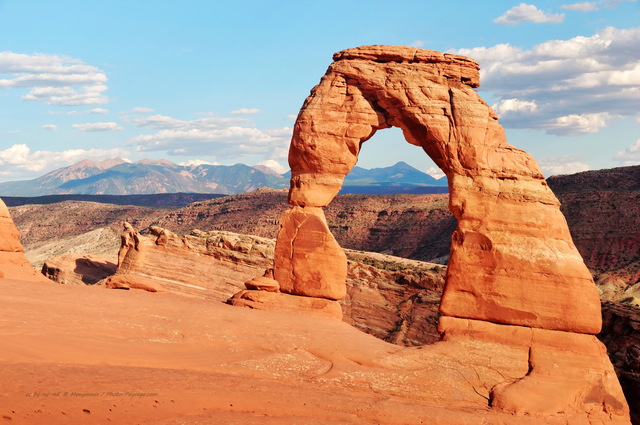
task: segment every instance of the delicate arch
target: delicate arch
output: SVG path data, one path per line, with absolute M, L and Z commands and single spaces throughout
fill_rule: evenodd
M 458 221 L 452 240 L 451 253 L 445 289 L 440 307 L 442 315 L 500 323 L 595 334 L 600 330 L 599 300 L 592 278 L 574 245 L 557 199 L 548 187 L 536 163 L 530 155 L 506 143 L 505 134 L 495 114 L 473 89 L 480 85 L 477 62 L 464 57 L 402 46 L 365 46 L 337 53 L 327 72 L 305 101 L 295 124 L 289 155 L 292 176 L 288 202 L 294 207 L 283 215 L 277 241 L 274 273 L 284 293 L 339 300 L 345 294 L 346 258 L 328 229 L 322 210 L 337 194 L 345 177 L 356 163 L 361 146 L 379 129 L 395 126 L 400 128 L 408 142 L 422 147 L 449 178 L 450 209 Z

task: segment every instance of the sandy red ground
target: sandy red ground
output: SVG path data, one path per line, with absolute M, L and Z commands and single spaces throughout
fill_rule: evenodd
M 15 424 L 422 424 L 433 423 L 478 424 L 534 424 L 540 422 L 524 416 L 516 417 L 491 411 L 484 393 L 473 387 L 474 371 L 465 366 L 466 362 L 481 363 L 479 356 L 488 349 L 471 344 L 453 351 L 445 343 L 423 348 L 404 348 L 385 343 L 342 322 L 310 315 L 259 311 L 172 294 L 137 291 L 108 290 L 103 287 L 79 287 L 0 279 L 0 423 Z

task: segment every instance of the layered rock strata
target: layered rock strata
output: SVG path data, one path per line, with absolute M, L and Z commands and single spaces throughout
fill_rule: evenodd
M 205 232 L 195 231 L 190 235 L 180 236 L 168 230 L 156 226 L 150 227 L 150 234 L 142 235 L 126 222 L 121 237 L 121 247 L 118 254 L 118 265 L 116 273 L 107 280 L 107 286 L 114 288 L 135 288 L 156 291 L 168 291 L 198 297 L 216 299 L 225 299 L 237 291 L 240 285 L 272 265 L 273 242 L 263 238 L 240 235 L 227 232 Z
M 24 250 L 22 245 L 19 240 L 19 233 L 14 223 L 4 202 L 0 198 L 0 278 L 48 281 L 31 267 L 24 255 Z
M 292 208 L 281 216 L 273 273 L 283 293 L 332 300 L 345 293 L 344 264 L 339 247 L 330 233 L 322 210 L 338 193 L 347 174 L 355 165 L 362 145 L 378 130 L 393 126 L 401 128 L 407 141 L 422 148 L 449 178 L 450 208 L 458 223 L 453 235 L 446 283 L 440 306 L 440 331 L 444 339 L 497 341 L 514 352 L 513 365 L 522 370 L 514 376 L 481 381 L 491 408 L 540 416 L 581 414 L 590 420 L 626 423 L 629 410 L 603 345 L 594 336 L 601 328 L 600 303 L 593 279 L 574 245 L 558 201 L 549 188 L 532 156 L 506 143 L 506 136 L 495 114 L 473 89 L 479 86 L 479 66 L 473 60 L 460 56 L 401 46 L 365 46 L 339 52 L 318 85 L 311 92 L 298 115 L 290 147 L 291 185 L 288 200 Z

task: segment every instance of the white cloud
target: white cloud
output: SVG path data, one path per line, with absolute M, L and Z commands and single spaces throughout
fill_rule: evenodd
M 515 25 L 527 22 L 536 23 L 560 23 L 564 21 L 564 14 L 559 14 L 545 13 L 544 11 L 540 10 L 534 5 L 522 3 L 505 12 L 505 13 L 492 21 L 495 23 L 505 25 Z
M 28 172 L 40 172 L 70 165 L 84 159 L 101 160 L 110 158 L 127 156 L 128 152 L 122 149 L 92 149 L 88 150 L 82 149 L 75 149 L 58 152 L 50 151 L 39 151 L 31 152 L 31 149 L 25 144 L 16 144 L 4 150 L 0 150 L 0 165 L 4 170 L 6 175 L 19 175 Z
M 149 113 L 154 112 L 154 109 L 145 107 L 134 107 L 132 110 L 132 112 L 141 113 Z
M 640 138 L 634 144 L 628 147 L 624 151 L 620 151 L 615 154 L 614 159 L 619 162 L 623 165 L 640 165 Z
M 439 179 L 445 176 L 444 172 L 440 169 L 435 167 L 430 167 L 425 173 L 436 179 Z
M 154 133 L 140 135 L 130 140 L 130 145 L 135 145 L 138 152 L 165 151 L 172 155 L 212 156 L 217 160 L 230 159 L 236 160 L 243 156 L 260 155 L 269 159 L 280 159 L 286 157 L 292 129 L 288 127 L 269 129 L 259 129 L 251 126 L 246 118 L 219 118 L 212 115 L 192 120 L 182 120 L 164 115 L 154 115 L 149 117 L 132 119 L 132 123 L 140 127 L 158 130 Z
M 198 160 L 192 160 L 180 162 L 178 164 L 182 166 L 190 166 L 209 165 L 220 165 L 220 163 L 216 162 L 212 162 L 196 159 Z
M 297 118 L 297 114 L 289 114 L 285 116 L 286 119 L 295 121 Z
M 277 161 L 271 159 L 260 162 L 260 163 L 256 165 L 260 165 L 265 166 L 271 169 L 280 174 L 284 174 L 288 169 L 283 166 Z
M 582 3 L 577 3 L 571 4 L 561 5 L 561 8 L 568 10 L 579 11 L 584 12 L 595 11 L 599 9 L 599 8 L 596 2 L 580 2 Z
M 26 88 L 30 91 L 22 99 L 38 101 L 59 105 L 93 105 L 106 103 L 109 99 L 102 93 L 108 89 L 105 84 L 108 80 L 106 75 L 103 71 L 96 67 L 88 65 L 77 59 L 62 56 L 43 54 L 21 54 L 8 51 L 0 52 L 0 89 Z
M 90 114 L 108 114 L 109 112 L 109 110 L 104 108 L 94 108 L 89 111 Z
M 42 125 L 42 128 L 49 131 L 56 131 L 57 129 L 57 125 L 53 124 L 45 124 L 47 125 Z
M 249 115 L 261 113 L 261 110 L 257 108 L 241 108 L 230 112 L 230 114 L 235 115 Z
M 479 60 L 481 67 L 481 90 L 492 93 L 499 101 L 494 105 L 501 113 L 501 123 L 510 128 L 538 128 L 557 133 L 581 123 L 585 130 L 576 133 L 596 131 L 607 125 L 609 118 L 635 116 L 637 112 L 637 100 L 640 96 L 640 39 L 640 28 L 620 29 L 609 27 L 589 37 L 580 36 L 567 40 L 551 40 L 537 45 L 528 50 L 507 44 L 452 51 Z M 522 109 L 527 105 L 532 106 L 525 116 Z M 564 131 L 564 135 L 575 133 Z
M 425 42 L 421 40 L 414 40 L 410 45 L 411 47 L 422 48 L 425 44 Z
M 72 128 L 83 131 L 119 131 L 124 129 L 115 122 L 97 122 L 95 123 L 72 124 Z
M 534 113 L 538 110 L 538 106 L 534 101 L 513 99 L 504 99 L 492 106 L 493 109 L 500 118 L 503 118 L 508 115 L 521 114 L 527 115 L 533 113 Z
M 214 116 L 209 116 L 189 121 L 180 120 L 166 115 L 159 114 L 142 118 L 136 118 L 132 119 L 133 124 L 139 127 L 153 128 L 158 129 L 198 129 L 196 130 L 213 129 L 227 127 L 231 125 L 238 125 L 248 121 L 244 118 L 221 118 Z
M 608 113 L 603 113 L 583 114 L 581 115 L 573 114 L 556 118 L 554 122 L 548 124 L 547 131 L 552 134 L 565 135 L 572 136 L 581 134 L 594 133 L 607 126 L 607 122 L 611 117 Z
M 575 156 L 563 156 L 559 157 L 542 158 L 538 163 L 541 170 L 545 176 L 548 176 L 562 174 L 571 174 L 589 170 L 590 168 L 587 164 L 580 162 L 580 158 Z

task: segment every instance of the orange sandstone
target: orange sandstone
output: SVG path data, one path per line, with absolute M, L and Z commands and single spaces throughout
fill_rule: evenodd
M 441 305 L 442 313 L 449 316 L 549 329 L 596 334 L 601 327 L 598 295 L 590 275 L 573 243 L 557 199 L 548 187 L 534 159 L 526 153 L 506 143 L 505 135 L 496 115 L 474 90 L 479 84 L 478 64 L 468 58 L 401 46 L 365 46 L 338 52 L 327 72 L 304 103 L 295 125 L 289 155 L 292 173 L 289 204 L 307 209 L 326 206 L 338 192 L 345 176 L 355 166 L 361 146 L 378 130 L 393 126 L 401 128 L 407 141 L 422 148 L 447 175 L 450 188 L 450 208 L 458 221 L 452 244 L 447 284 Z M 276 254 L 275 265 L 276 277 L 281 269 L 306 269 L 310 262 L 298 257 Z M 277 244 L 288 246 L 303 234 L 280 231 Z M 298 276 L 291 293 L 309 295 L 304 280 L 308 277 L 304 272 Z M 331 297 L 326 292 L 312 296 Z M 576 302 L 576 293 L 580 293 L 580 302 Z M 282 226 L 291 227 L 287 221 Z
M 482 340 L 496 348 L 479 348 L 491 366 L 497 349 L 512 360 L 494 366 L 495 373 L 481 374 L 475 368 L 474 388 L 497 411 L 544 416 L 582 414 L 585 421 L 628 422 L 628 407 L 604 347 L 594 336 L 601 328 L 600 304 L 595 284 L 574 244 L 557 199 L 547 185 L 533 157 L 508 144 L 497 116 L 473 89 L 479 86 L 479 65 L 470 58 L 403 46 L 365 46 L 336 53 L 332 64 L 306 100 L 298 116 L 290 146 L 291 185 L 288 200 L 293 209 L 282 214 L 274 258 L 274 276 L 284 293 L 321 299 L 339 299 L 343 294 L 346 261 L 328 230 L 322 209 L 337 195 L 345 177 L 355 165 L 364 142 L 380 129 L 399 126 L 408 142 L 423 149 L 448 177 L 450 196 L 449 208 L 458 221 L 453 237 L 444 291 L 440 306 L 441 317 L 439 328 L 444 341 L 430 348 L 430 353 L 452 356 L 452 340 L 464 346 Z M 272 299 L 276 294 L 255 291 Z
M 4 202 L 0 198 L 0 278 L 15 279 L 23 279 L 36 280 L 45 282 L 49 281 L 31 267 L 24 255 L 24 250 L 22 245 L 19 240 L 19 233 L 14 223 Z

